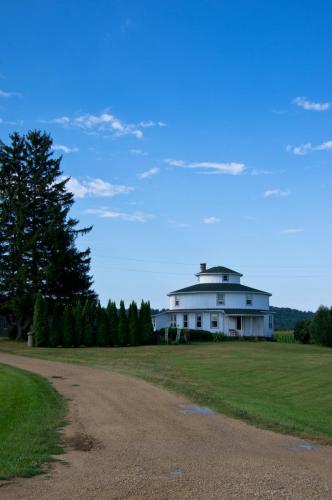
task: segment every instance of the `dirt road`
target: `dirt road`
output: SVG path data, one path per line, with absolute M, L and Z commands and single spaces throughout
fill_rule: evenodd
M 70 499 L 233 499 L 237 498 L 284 499 L 332 499 L 332 447 L 313 445 L 295 438 L 257 429 L 240 421 L 194 407 L 184 398 L 139 380 L 103 370 L 0 353 L 0 362 L 28 370 L 46 377 L 60 393 L 69 399 L 70 423 L 64 430 L 64 438 L 69 450 L 64 457 L 68 465 L 56 463 L 46 475 L 0 483 L 0 500 L 21 499 L 55 500 Z

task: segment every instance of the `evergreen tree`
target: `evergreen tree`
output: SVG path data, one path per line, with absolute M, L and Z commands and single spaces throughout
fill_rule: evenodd
M 128 314 L 128 340 L 130 345 L 135 345 L 139 344 L 139 326 L 138 311 L 136 303 L 134 301 L 130 304 Z
M 97 346 L 104 347 L 108 345 L 109 345 L 109 318 L 107 313 L 105 309 L 99 306 L 97 312 L 96 338 L 96 340 Z
M 150 303 L 142 300 L 139 315 L 140 342 L 144 345 L 152 343 L 153 337 L 153 329 L 151 313 Z
M 82 342 L 86 347 L 90 347 L 95 344 L 94 327 L 94 320 L 93 307 L 90 300 L 86 300 L 82 313 Z
M 123 346 L 127 345 L 128 337 L 128 321 L 124 303 L 123 299 L 122 301 L 121 299 L 120 304 L 118 319 L 118 326 L 117 343 L 119 346 Z
M 109 320 L 109 343 L 111 346 L 117 345 L 118 321 L 118 313 L 116 305 L 116 303 L 114 302 L 109 301 L 107 307 L 107 312 Z
M 64 310 L 64 313 L 62 327 L 62 337 L 63 347 L 71 347 L 74 345 L 75 337 L 75 327 L 74 320 L 73 311 L 71 306 L 66 306 Z
M 33 321 L 32 330 L 34 337 L 34 342 L 37 347 L 43 347 L 47 346 L 48 338 L 48 315 L 47 306 L 45 301 L 41 294 L 38 294 L 36 300 L 34 308 Z
M 332 347 L 332 310 L 324 306 L 320 306 L 313 319 L 311 323 L 311 334 L 314 341 L 316 343 Z
M 53 158 L 52 141 L 49 135 L 36 131 L 30 131 L 25 137 L 15 133 L 10 136 L 11 144 L 7 146 L 0 141 L 0 308 L 13 317 L 20 338 L 32 323 L 33 298 L 40 292 L 50 305 L 55 302 L 65 305 L 78 299 L 95 295 L 91 291 L 91 279 L 89 275 L 90 259 L 89 250 L 81 252 L 75 247 L 75 241 L 78 235 L 87 233 L 91 228 L 76 229 L 78 221 L 69 217 L 69 211 L 73 203 L 73 195 L 65 189 L 68 179 L 63 179 L 60 168 L 61 158 Z
M 75 332 L 74 341 L 74 346 L 77 347 L 82 344 L 82 332 L 83 328 L 82 321 L 82 308 L 80 302 L 77 302 L 77 303 L 73 310 L 74 322 L 74 328 Z
M 49 347 L 57 347 L 57 346 L 62 344 L 62 323 L 59 317 L 55 317 L 53 316 L 49 332 L 49 341 L 48 343 Z

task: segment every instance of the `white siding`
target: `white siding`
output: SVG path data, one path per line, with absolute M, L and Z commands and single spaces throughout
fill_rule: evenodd
M 170 297 L 170 310 L 183 309 L 212 309 L 216 308 L 220 309 L 229 308 L 244 308 L 249 310 L 252 309 L 260 309 L 267 310 L 269 307 L 269 296 L 264 294 L 239 292 L 224 292 L 225 302 L 223 305 L 217 303 L 217 292 L 201 292 L 197 293 L 181 293 L 176 296 L 179 301 L 179 305 L 175 307 L 175 296 Z M 248 294 L 252 295 L 252 304 L 249 306 L 246 305 L 246 298 Z
M 198 279 L 199 283 L 235 283 L 239 284 L 240 282 L 240 276 L 234 275 L 227 275 L 228 277 L 228 281 L 223 280 L 224 275 L 218 274 L 212 275 L 214 274 L 209 274 L 205 275 L 202 275 L 198 276 Z

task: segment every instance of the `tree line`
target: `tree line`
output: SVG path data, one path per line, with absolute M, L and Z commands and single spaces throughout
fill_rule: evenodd
M 86 300 L 83 305 L 79 302 L 73 305 L 68 305 L 62 310 L 54 310 L 50 315 L 46 301 L 40 293 L 35 301 L 32 329 L 34 340 L 34 345 L 38 347 L 77 347 L 82 346 L 91 347 L 95 346 L 104 347 L 118 347 L 144 345 L 153 343 L 153 333 L 150 304 L 142 301 L 139 310 L 134 300 L 129 306 L 126 311 L 124 301 L 120 301 L 118 309 L 115 302 L 109 301 L 107 307 L 102 307 L 97 301 Z
M 300 321 L 295 325 L 294 332 L 294 336 L 295 340 L 305 343 L 313 343 L 322 345 L 332 347 L 332 307 L 320 306 L 316 313 L 314 315 L 313 319 Z

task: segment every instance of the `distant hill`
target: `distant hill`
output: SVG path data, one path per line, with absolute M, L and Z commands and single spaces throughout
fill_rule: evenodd
M 274 324 L 276 330 L 292 330 L 297 322 L 303 320 L 308 320 L 313 319 L 314 313 L 310 311 L 302 311 L 295 309 L 283 307 L 275 307 L 271 306 L 270 308 L 271 312 L 274 312 Z

